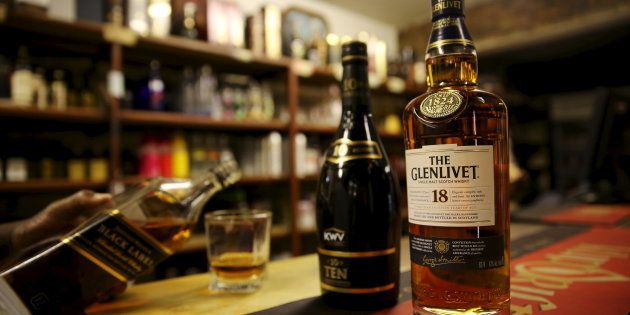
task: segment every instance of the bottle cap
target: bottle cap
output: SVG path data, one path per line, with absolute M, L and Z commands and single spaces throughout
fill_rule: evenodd
M 351 62 L 354 62 L 358 61 L 367 62 L 367 45 L 360 41 L 350 41 L 342 45 L 342 62 L 343 64 Z
M 435 21 L 443 17 L 448 16 L 464 16 L 464 0 L 431 0 L 432 21 Z

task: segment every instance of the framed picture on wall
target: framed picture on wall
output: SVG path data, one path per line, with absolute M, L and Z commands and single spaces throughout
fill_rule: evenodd
M 327 21 L 320 15 L 303 9 L 293 7 L 288 9 L 283 13 L 282 22 L 282 47 L 284 55 L 302 59 L 307 59 L 317 64 L 325 64 L 327 57 L 326 35 L 330 32 Z

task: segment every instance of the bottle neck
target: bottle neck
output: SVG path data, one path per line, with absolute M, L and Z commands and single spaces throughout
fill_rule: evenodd
M 452 86 L 476 86 L 478 74 L 477 65 L 477 56 L 473 41 L 465 25 L 463 16 L 454 16 L 444 15 L 434 19 L 433 26 L 429 43 L 425 57 L 427 74 L 427 84 L 429 88 L 445 87 Z
M 356 117 L 363 115 L 370 115 L 371 109 L 369 94 L 369 89 L 367 63 L 363 61 L 357 61 L 344 64 L 343 69 L 343 73 L 341 83 L 343 116 L 350 114 Z
M 190 195 L 182 201 L 182 206 L 190 208 L 189 217 L 189 221 L 196 222 L 204 206 L 210 198 L 223 189 L 223 186 L 214 173 L 210 172 L 198 178 L 197 178 L 192 181 L 192 194 Z
M 228 160 L 222 162 L 201 176 L 191 180 L 191 184 L 192 188 L 189 195 L 184 198 L 181 202 L 182 206 L 191 208 L 188 220 L 194 223 L 197 219 L 207 201 L 218 192 L 233 184 L 239 180 L 241 176 L 241 173 L 238 166 L 234 160 Z

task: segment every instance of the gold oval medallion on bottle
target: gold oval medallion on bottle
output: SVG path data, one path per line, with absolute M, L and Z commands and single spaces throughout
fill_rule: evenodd
M 445 91 L 440 91 L 432 94 L 425 98 L 420 105 L 420 112 L 424 115 L 431 118 L 440 118 L 445 117 L 457 111 L 463 102 L 463 97 L 457 90 L 447 90 Z

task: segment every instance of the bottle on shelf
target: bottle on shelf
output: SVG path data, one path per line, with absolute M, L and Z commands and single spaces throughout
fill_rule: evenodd
M 172 176 L 176 178 L 185 178 L 189 177 L 190 171 L 190 161 L 188 147 L 186 139 L 182 132 L 176 132 L 173 138 L 172 143 Z
M 263 95 L 262 89 L 260 85 L 256 82 L 251 82 L 248 92 L 248 101 L 247 118 L 250 119 L 259 121 L 264 119 L 264 115 L 263 110 L 264 110 Z
M 162 172 L 160 151 L 156 138 L 146 135 L 143 139 L 139 151 L 139 155 L 140 159 L 139 163 L 140 173 L 141 177 L 146 178 L 151 178 L 161 176 Z
M 33 98 L 33 102 L 36 108 L 41 109 L 46 109 L 48 105 L 49 101 L 48 102 L 49 92 L 48 85 L 46 81 L 45 70 L 42 68 L 37 68 L 35 72 L 32 77 L 33 92 L 34 94 Z
M 233 114 L 233 119 L 238 120 L 242 120 L 246 117 L 248 108 L 247 107 L 247 97 L 244 89 L 240 88 L 234 88 L 234 94 L 232 106 Z
M 82 147 L 75 147 L 72 151 L 73 153 L 71 158 L 67 160 L 67 179 L 71 181 L 83 181 L 87 180 L 88 174 L 88 165 L 89 155 L 88 150 Z
M 173 139 L 169 136 L 162 136 L 157 142 L 157 148 L 159 156 L 159 164 L 160 176 L 167 177 L 173 177 Z
M 378 309 L 393 305 L 397 302 L 399 287 L 399 268 L 401 225 L 398 182 L 389 165 L 388 159 L 372 119 L 369 91 L 367 64 L 367 47 L 363 42 L 353 41 L 342 45 L 343 76 L 341 83 L 342 93 L 343 115 L 333 141 L 326 151 L 326 160 L 321 170 L 316 197 L 321 292 L 325 302 L 342 308 Z
M 89 83 L 90 81 L 85 74 L 77 74 L 75 77 L 75 86 L 77 90 L 78 97 L 77 106 L 84 108 L 97 108 L 97 101 L 95 93 L 92 90 Z
M 321 151 L 318 144 L 316 137 L 311 137 L 310 142 L 307 138 L 307 147 L 305 151 L 305 156 L 304 165 L 306 172 L 306 174 L 311 175 L 316 175 L 323 164 Z
M 18 106 L 25 107 L 31 106 L 33 93 L 32 77 L 32 73 L 27 48 L 24 46 L 20 46 L 18 50 L 16 63 L 11 78 L 11 96 L 13 104 Z
M 229 139 L 227 135 L 225 134 L 221 134 L 218 138 L 219 157 L 219 161 L 222 161 L 234 159 L 234 154 L 229 145 Z
M 87 167 L 86 162 L 84 159 L 77 157 L 78 158 L 73 158 L 67 161 L 67 166 L 68 180 L 73 181 L 86 181 Z
M 216 110 L 216 106 L 221 106 L 217 93 L 217 81 L 213 74 L 212 69 L 209 65 L 203 65 L 200 69 L 196 87 L 197 103 L 197 110 L 199 114 L 212 116 Z M 217 105 L 216 102 L 220 103 Z
M 266 158 L 265 161 L 269 164 L 265 167 L 266 175 L 274 177 L 278 177 L 282 176 L 283 172 L 283 140 L 281 134 L 275 131 L 269 134 L 264 141 Z
M 228 120 L 234 119 L 234 106 L 235 100 L 234 102 L 235 96 L 234 89 L 229 86 L 224 86 L 221 90 L 222 116 L 221 118 Z
M 207 152 L 207 159 L 211 166 L 219 162 L 221 153 L 219 148 L 218 145 L 218 141 L 216 137 L 216 135 L 211 134 L 207 134 L 205 138 L 205 144 Z
M 64 74 L 63 70 L 56 69 L 53 73 L 53 79 L 50 90 L 51 92 L 51 107 L 58 110 L 65 110 L 67 107 L 69 102 L 68 93 L 68 89 L 65 81 L 64 80 Z
M 208 162 L 208 158 L 207 151 L 204 144 L 204 138 L 202 134 L 197 133 L 193 133 L 191 136 L 190 168 L 191 167 L 190 173 L 193 177 L 203 172 L 207 168 Z
M 215 194 L 239 180 L 240 173 L 234 160 L 223 162 L 198 178 L 192 179 L 172 179 L 158 178 L 114 197 L 115 207 L 101 211 L 72 231 L 51 244 L 44 251 L 0 273 L 0 281 L 7 284 L 16 298 L 11 304 L 33 314 L 81 314 L 85 308 L 112 289 L 148 272 L 182 245 L 188 238 L 206 202 Z M 3 286 L 3 294 L 8 287 Z
M 147 10 L 148 4 L 148 0 L 128 0 L 127 3 L 127 24 L 130 29 L 135 32 L 141 35 L 145 36 L 149 34 L 149 28 Z
M 412 100 L 404 109 L 403 120 L 406 151 L 406 170 L 409 222 L 413 308 L 415 314 L 508 314 L 510 302 L 509 237 L 508 125 L 506 104 L 499 97 L 477 88 L 477 56 L 474 44 L 464 23 L 463 0 L 431 0 L 433 27 L 425 56 L 428 91 Z
M 89 160 L 89 180 L 93 182 L 104 182 L 108 180 L 109 174 L 109 165 L 108 160 L 106 157 L 106 150 L 101 147 L 97 147 L 95 151 L 93 156 Z
M 272 120 L 274 117 L 276 109 L 276 105 L 274 100 L 273 93 L 271 86 L 267 83 L 262 83 L 262 118 L 265 120 Z
M 315 199 L 315 195 L 311 193 L 307 196 L 303 196 L 298 203 L 297 211 L 298 213 L 298 223 L 297 221 L 298 229 L 302 232 L 310 232 L 316 229 L 316 214 Z
M 301 178 L 309 174 L 306 167 L 305 163 L 306 159 L 307 141 L 306 135 L 302 133 L 297 133 L 295 136 L 295 147 L 294 152 L 295 160 L 297 161 L 296 166 L 296 175 Z
M 181 35 L 188 38 L 193 39 L 197 39 L 199 35 L 199 31 L 197 30 L 196 19 L 198 11 L 198 7 L 196 3 L 192 1 L 186 1 L 183 5 L 183 15 L 184 15 L 182 31 Z
M 54 178 L 54 169 L 55 165 L 53 159 L 49 157 L 43 157 L 40 162 L 41 178 L 41 179 L 48 180 Z
M 170 34 L 171 26 L 171 17 L 172 9 L 171 5 L 170 0 L 149 0 L 149 2 L 147 10 L 149 18 L 150 24 L 150 35 L 157 37 L 165 37 Z
M 191 67 L 185 67 L 183 71 L 181 87 L 181 94 L 180 107 L 181 112 L 188 114 L 197 114 L 197 101 L 195 85 L 196 86 L 194 71 Z
M 139 98 L 141 109 L 146 109 L 156 111 L 165 111 L 165 85 L 161 75 L 160 67 L 160 62 L 156 60 L 152 60 L 149 65 L 150 69 L 148 78 L 147 85 L 141 88 Z
M 16 182 L 23 182 L 29 179 L 28 166 L 28 162 L 26 158 L 20 157 L 9 157 L 6 161 L 6 167 L 5 176 L 7 181 Z

